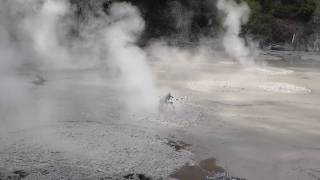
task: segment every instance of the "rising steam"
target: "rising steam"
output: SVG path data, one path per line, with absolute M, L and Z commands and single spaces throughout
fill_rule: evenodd
M 58 72 L 67 68 L 90 68 L 112 63 L 111 68 L 119 70 L 120 74 L 118 80 L 121 84 L 119 94 L 131 110 L 156 111 L 158 100 L 153 74 L 147 64 L 146 53 L 135 44 L 144 29 L 145 25 L 138 9 L 128 3 L 114 3 L 109 9 L 109 13 L 98 17 L 86 17 L 89 21 L 77 26 L 74 11 L 70 3 L 64 0 L 0 0 L 0 103 L 1 123 L 16 125 L 28 124 L 32 126 L 52 115 L 52 102 L 45 102 L 34 95 L 32 81 L 41 73 L 53 68 Z M 78 28 L 78 35 L 72 34 L 72 26 Z M 23 75 L 22 68 L 28 76 Z
M 117 4 L 119 3 L 112 5 L 109 12 L 110 24 L 106 29 L 105 34 L 105 39 L 108 49 L 108 56 L 113 63 L 120 69 L 122 75 L 121 77 L 127 91 L 130 91 L 129 100 L 129 107 L 139 110 L 140 108 L 154 112 L 157 108 L 157 101 L 156 89 L 154 83 L 153 75 L 147 64 L 147 60 L 146 53 L 135 44 L 144 29 L 145 24 L 139 13 L 138 9 L 127 3 Z
M 246 44 L 245 40 L 240 37 L 241 29 L 242 25 L 246 24 L 248 22 L 250 14 L 250 8 L 244 1 L 239 4 L 233 0 L 218 0 L 217 5 L 218 10 L 224 14 L 223 22 L 223 26 L 226 31 L 223 38 L 223 45 L 225 50 L 229 56 L 243 65 L 252 65 L 254 62 L 252 51 L 250 49 Z
M 60 68 L 66 67 L 71 57 L 68 57 L 68 53 L 65 46 L 64 48 L 59 40 L 59 33 L 58 29 L 59 21 L 63 16 L 67 14 L 69 7 L 66 1 L 54 0 L 50 0 L 48 1 L 44 1 L 41 8 L 39 12 L 38 12 L 31 18 L 27 19 L 26 24 L 26 29 L 29 30 L 29 34 L 34 44 L 34 49 L 41 59 L 43 60 L 42 63 L 47 63 L 48 65 L 52 65 L 56 66 Z
M 37 98 L 33 96 L 29 77 L 21 76 L 21 68 L 25 70 L 30 74 L 37 74 L 51 68 L 58 71 L 67 68 L 90 68 L 108 64 L 115 72 L 119 72 L 118 80 L 122 85 L 119 94 L 131 110 L 156 111 L 159 101 L 155 84 L 155 77 L 147 62 L 147 54 L 160 59 L 171 59 L 175 62 L 178 57 L 182 59 L 210 59 L 209 53 L 204 53 L 200 50 L 196 51 L 183 50 L 163 45 L 152 45 L 148 48 L 143 49 L 138 46 L 137 42 L 145 27 L 145 23 L 138 9 L 129 3 L 113 3 L 108 9 L 108 13 L 100 13 L 99 16 L 86 14 L 86 23 L 78 23 L 75 19 L 75 12 L 73 7 L 67 0 L 0 0 L 0 83 L 0 96 L 1 114 L 7 113 L 5 119 L 17 118 L 16 115 L 23 117 L 30 112 L 34 114 L 43 114 L 37 107 Z M 225 50 L 230 56 L 244 65 L 253 63 L 253 55 L 243 39 L 239 37 L 242 25 L 249 20 L 250 8 L 244 3 L 239 4 L 232 0 L 218 0 L 217 8 L 226 15 L 223 25 L 226 30 L 223 43 Z M 183 11 L 187 18 L 181 17 L 177 19 L 178 27 L 185 28 L 189 27 L 190 22 L 184 20 L 190 18 L 192 13 Z M 25 69 L 25 64 L 31 64 L 37 68 Z M 188 62 L 182 62 L 183 65 L 188 66 Z M 76 26 L 77 34 L 72 30 Z M 37 119 L 31 115 L 29 119 Z

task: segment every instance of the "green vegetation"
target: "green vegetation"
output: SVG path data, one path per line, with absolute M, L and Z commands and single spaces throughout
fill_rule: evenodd
M 318 0 L 245 0 L 249 5 L 252 10 L 252 15 L 250 21 L 247 26 L 250 32 L 254 34 L 258 34 L 267 36 L 271 36 L 272 32 L 272 24 L 276 18 L 279 19 L 283 19 L 300 23 L 305 23 L 309 22 L 317 6 Z
M 79 17 L 83 9 L 88 9 L 94 11 L 89 2 L 105 2 L 104 7 L 106 12 L 111 2 L 122 1 L 130 2 L 140 8 L 142 15 L 146 22 L 147 27 L 144 33 L 143 39 L 148 39 L 166 36 L 179 35 L 183 34 L 186 40 L 196 40 L 203 35 L 211 35 L 220 29 L 221 15 L 217 10 L 215 4 L 217 0 L 89 0 L 70 0 L 74 4 L 78 4 L 79 8 Z M 251 9 L 251 17 L 249 23 L 243 27 L 243 33 L 250 33 L 271 41 L 277 42 L 290 41 L 294 33 L 298 31 L 303 34 L 312 33 L 312 28 L 309 23 L 316 8 L 320 4 L 320 0 L 235 0 L 239 2 L 243 1 L 247 2 Z
M 308 21 L 311 17 L 316 8 L 316 6 L 318 2 L 318 0 L 245 0 L 249 5 L 252 9 L 254 13 L 261 14 L 266 14 L 279 18 L 285 18 L 303 21 Z
M 155 0 L 125 0 L 131 2 L 134 4 L 139 6 L 142 11 L 148 25 L 147 34 L 149 36 L 159 36 L 168 35 L 180 32 L 175 25 L 174 16 L 176 15 L 170 14 L 170 6 L 174 2 L 181 5 L 185 12 L 192 12 L 192 16 L 190 30 L 190 35 L 191 39 L 199 34 L 210 34 L 211 29 L 216 29 L 219 25 L 219 14 L 215 8 L 215 0 L 163 0 L 159 1 Z M 296 24 L 307 24 L 310 20 L 320 0 L 237 0 L 238 2 L 243 1 L 247 2 L 251 9 L 251 17 L 249 23 L 244 27 L 244 31 L 253 34 L 269 37 L 269 39 L 274 39 L 274 33 L 282 30 L 287 31 L 285 36 L 292 36 L 291 31 L 297 28 Z M 283 26 L 282 28 L 282 22 L 288 23 Z M 282 37 L 282 39 L 289 39 L 286 37 Z M 175 9 L 174 11 L 179 11 Z

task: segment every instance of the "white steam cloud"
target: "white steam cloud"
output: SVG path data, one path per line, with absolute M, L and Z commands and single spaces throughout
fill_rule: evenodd
M 223 26 L 226 31 L 223 38 L 223 45 L 225 50 L 229 56 L 243 65 L 254 65 L 254 59 L 253 54 L 250 48 L 246 44 L 245 40 L 240 37 L 241 29 L 242 25 L 246 24 L 248 22 L 250 15 L 250 9 L 248 5 L 243 1 L 239 4 L 233 0 L 217 0 L 217 7 L 225 16 L 223 20 Z
M 69 57 L 66 47 L 62 46 L 60 40 L 59 42 L 59 37 L 58 26 L 60 18 L 67 14 L 69 7 L 67 1 L 57 0 L 48 0 L 44 1 L 40 10 L 40 11 L 35 14 L 30 18 L 26 19 L 25 26 L 28 33 L 30 37 L 34 44 L 34 49 L 39 56 L 42 60 L 41 62 L 46 64 L 50 66 L 54 65 L 53 66 L 58 68 L 62 68 L 67 66 L 67 62 L 69 62 L 71 57 Z
M 129 3 L 113 3 L 109 8 L 107 13 L 102 12 L 102 8 L 96 11 L 94 16 L 85 11 L 85 22 L 79 22 L 71 5 L 67 0 L 0 0 L 0 99 L 1 113 L 7 121 L 11 119 L 21 119 L 28 116 L 32 119 L 37 119 L 33 114 L 40 114 L 44 116 L 50 112 L 42 107 L 38 108 L 41 104 L 39 99 L 34 94 L 30 76 L 34 77 L 51 68 L 58 71 L 67 68 L 79 69 L 97 67 L 102 67 L 106 65 L 119 75 L 118 80 L 121 84 L 118 97 L 122 97 L 130 110 L 154 112 L 158 109 L 159 98 L 154 75 L 148 63 L 148 59 L 157 58 L 164 62 L 169 60 L 178 62 L 183 68 L 190 65 L 188 60 L 203 61 L 215 59 L 213 55 L 215 52 L 206 47 L 197 47 L 192 50 L 172 47 L 162 44 L 152 44 L 148 48 L 142 49 L 136 44 L 145 28 L 145 23 L 138 9 Z M 218 0 L 217 7 L 226 15 L 223 25 L 226 30 L 223 44 L 228 54 L 242 64 L 251 64 L 254 60 L 251 52 L 243 39 L 239 37 L 242 25 L 249 20 L 250 8 L 244 3 L 239 4 L 232 0 Z M 184 19 L 189 19 L 192 14 L 183 10 L 182 16 L 186 15 L 186 18 L 180 18 L 177 22 L 179 27 L 189 27 L 190 22 Z M 172 71 L 184 70 L 179 69 L 175 66 Z M 72 28 L 77 29 L 76 33 L 72 32 Z
M 131 110 L 154 112 L 157 110 L 158 101 L 157 90 L 154 81 L 154 76 L 147 63 L 146 52 L 135 44 L 145 28 L 145 24 L 137 8 L 128 3 L 114 3 L 110 8 L 108 14 L 104 14 L 99 17 L 88 17 L 88 22 L 76 26 L 74 10 L 66 0 L 0 0 L 0 113 L 2 117 L 0 121 L 2 127 L 14 126 L 23 127 L 37 125 L 45 119 L 54 119 L 52 110 L 54 109 L 50 94 L 46 94 L 47 99 L 40 99 L 35 92 L 35 86 L 32 82 L 48 70 L 55 70 L 58 74 L 60 70 L 77 69 L 108 66 L 121 72 L 117 80 L 122 83 L 119 90 L 119 95 Z M 78 27 L 78 36 L 70 33 L 72 27 Z
M 158 103 L 157 92 L 155 87 L 153 74 L 147 64 L 147 60 L 146 53 L 136 45 L 137 41 L 145 26 L 145 22 L 141 17 L 137 8 L 127 3 L 113 4 L 109 11 L 110 25 L 106 28 L 105 35 L 105 39 L 108 49 L 108 57 L 120 70 L 122 75 L 121 77 L 127 91 L 130 91 L 130 95 L 126 98 L 130 100 L 128 105 L 135 110 L 143 109 L 154 112 L 157 110 Z
M 56 51 L 57 47 L 48 47 L 46 44 L 55 43 L 55 39 L 52 35 L 55 28 L 56 18 L 61 14 L 54 11 L 60 11 L 61 7 L 54 7 L 57 9 L 51 9 L 56 5 L 56 1 L 25 1 L 17 0 L 7 1 L 1 0 L 0 3 L 0 88 L 0 110 L 1 118 L 0 122 L 2 128 L 16 127 L 20 128 L 31 127 L 39 124 L 49 119 L 52 115 L 51 110 L 52 110 L 50 101 L 37 98 L 34 93 L 34 86 L 32 85 L 30 76 L 37 73 L 35 69 L 37 69 L 36 65 L 28 70 L 25 69 L 25 65 L 34 63 L 41 59 L 45 61 L 54 54 L 62 54 Z M 30 26 L 25 26 L 30 22 L 38 22 Z M 33 38 L 40 34 L 44 38 Z M 46 29 L 42 27 L 47 26 Z

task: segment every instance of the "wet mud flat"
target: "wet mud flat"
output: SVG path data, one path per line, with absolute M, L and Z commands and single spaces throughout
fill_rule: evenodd
M 188 94 L 192 100 L 188 103 L 197 107 L 202 116 L 182 134 L 183 140 L 197 149 L 195 153 L 208 157 L 214 157 L 219 160 L 219 164 L 233 174 L 247 179 L 260 180 L 276 179 L 281 180 L 297 179 L 318 180 L 320 176 L 319 171 L 320 164 L 319 147 L 320 142 L 319 123 L 320 116 L 319 111 L 320 88 L 319 83 L 320 78 L 319 67 L 320 55 L 315 53 L 297 52 L 266 51 L 261 53 L 257 60 L 261 63 L 256 67 L 247 67 L 239 68 L 234 64 L 226 62 L 207 64 L 205 68 L 191 69 L 185 76 L 177 77 L 173 80 L 165 81 L 175 85 L 179 83 L 179 93 Z
M 14 170 L 10 171 L 4 168 L 0 168 L 0 180 L 19 180 L 48 179 L 75 179 L 79 178 L 82 179 L 99 180 L 103 179 L 108 180 L 162 180 L 167 179 L 163 177 L 161 178 L 155 178 L 150 175 L 144 174 L 134 173 L 135 170 L 131 170 L 134 172 L 126 174 L 125 172 L 118 175 L 111 176 L 103 171 L 98 169 L 94 171 L 91 171 L 85 168 L 80 168 L 62 165 L 57 165 L 52 164 L 48 167 L 36 168 L 27 168 L 23 170 Z M 180 180 L 245 180 L 247 179 L 236 177 L 230 176 L 223 167 L 217 165 L 217 161 L 213 158 L 209 158 L 201 161 L 199 163 L 191 164 L 188 163 L 174 171 L 174 172 L 170 174 L 169 178 Z M 168 146 L 172 148 L 176 151 L 180 151 L 188 149 L 191 145 L 179 140 L 167 138 L 164 141 Z M 51 152 L 55 154 L 60 152 Z
M 175 111 L 169 108 L 168 112 L 158 115 L 126 115 L 117 95 L 116 88 L 109 86 L 115 84 L 103 80 L 93 83 L 76 77 L 88 75 L 82 72 L 65 73 L 67 78 L 48 74 L 44 78 L 35 77 L 29 81 L 42 103 L 52 99 L 55 103 L 54 122 L 46 123 L 29 128 L 7 132 L 0 130 L 0 155 L 1 179 L 96 179 L 139 179 L 166 180 L 171 178 L 181 180 L 231 179 L 266 180 L 272 179 L 279 180 L 301 179 L 306 180 L 318 180 L 320 176 L 319 170 L 320 164 L 319 151 L 320 87 L 319 83 L 320 75 L 317 68 L 305 67 L 286 67 L 275 64 L 273 68 L 243 70 L 236 65 L 228 63 L 210 62 L 196 69 L 184 70 L 188 75 L 171 76 L 169 71 L 166 76 L 159 76 L 161 83 L 168 89 L 165 93 L 171 92 L 175 98 L 187 97 L 175 104 Z

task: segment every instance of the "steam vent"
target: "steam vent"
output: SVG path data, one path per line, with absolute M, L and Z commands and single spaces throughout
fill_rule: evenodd
M 320 180 L 320 0 L 27 0 L 0 0 L 0 180 L 219 180 Z

